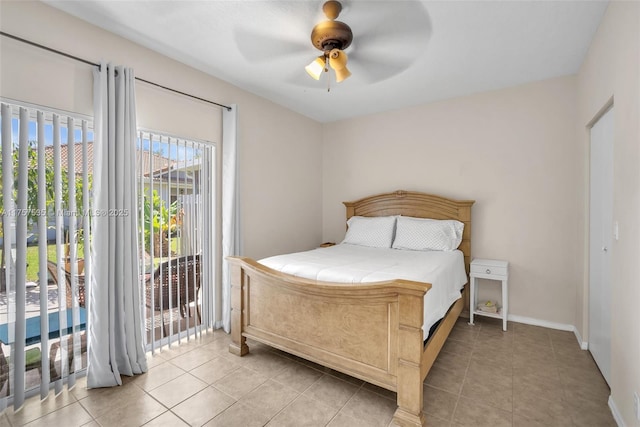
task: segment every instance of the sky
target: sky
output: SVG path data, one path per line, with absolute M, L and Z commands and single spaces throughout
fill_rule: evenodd
M 183 140 L 178 144 L 176 138 L 172 138 L 171 143 L 168 143 L 166 137 L 162 137 L 162 141 L 158 141 L 159 137 L 154 135 L 154 140 L 151 146 L 151 150 L 164 156 L 176 161 L 189 160 L 198 157 L 200 151 L 197 143 L 193 143 Z M 53 123 L 47 122 L 44 127 L 45 145 L 53 145 Z M 29 141 L 37 141 L 37 122 L 29 120 Z M 19 131 L 19 120 L 15 117 L 12 121 L 12 138 L 17 145 Z M 60 140 L 61 144 L 66 144 L 68 137 L 68 128 L 61 123 L 60 126 Z M 75 142 L 82 142 L 82 130 L 76 127 L 73 137 Z M 149 150 L 150 146 L 148 135 L 144 135 L 141 146 L 145 150 Z M 87 141 L 92 142 L 94 138 L 94 134 L 92 130 L 87 131 Z M 137 146 L 140 147 L 140 139 Z

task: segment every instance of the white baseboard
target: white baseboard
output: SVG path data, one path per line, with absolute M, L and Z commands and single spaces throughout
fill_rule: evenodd
M 574 326 L 573 332 L 577 339 L 581 349 L 584 350 L 588 350 L 588 342 L 584 341 L 583 340 L 577 328 Z
M 523 316 L 515 315 L 508 315 L 508 320 L 516 322 L 553 329 L 573 332 L 576 337 L 581 349 L 586 351 L 588 348 L 588 342 L 583 341 L 577 329 L 574 325 L 552 322 Z
M 574 326 L 572 325 L 553 322 L 522 316 L 508 314 L 508 320 L 510 321 L 548 328 L 553 329 L 567 331 L 574 331 Z
M 612 413 L 613 417 L 616 422 L 618 427 L 626 427 L 626 426 L 623 419 L 618 410 L 614 400 L 613 399 L 611 395 L 610 394 L 608 401 L 608 405 Z

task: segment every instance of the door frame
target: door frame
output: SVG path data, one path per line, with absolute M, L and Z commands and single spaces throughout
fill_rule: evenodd
M 591 160 L 591 129 L 610 109 L 614 108 L 614 96 L 611 96 L 584 127 L 584 139 L 586 146 L 584 161 L 585 168 L 584 181 L 585 196 L 583 210 L 585 214 L 584 230 L 583 261 L 583 279 L 581 309 L 582 337 L 580 331 L 577 327 L 576 332 L 580 346 L 582 350 L 588 350 L 588 339 L 590 332 L 589 305 L 590 307 L 590 204 L 591 198 L 590 194 Z

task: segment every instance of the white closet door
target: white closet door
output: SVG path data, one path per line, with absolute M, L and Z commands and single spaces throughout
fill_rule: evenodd
M 611 353 L 611 255 L 613 236 L 613 166 L 614 120 L 613 109 L 609 109 L 595 124 L 592 128 L 590 146 L 591 152 L 590 159 L 590 264 L 589 303 L 589 349 L 606 381 L 610 381 Z

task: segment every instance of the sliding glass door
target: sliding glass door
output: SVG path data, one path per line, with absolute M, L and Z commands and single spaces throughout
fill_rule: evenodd
M 215 145 L 207 142 L 189 140 L 150 131 L 140 131 L 138 141 L 138 186 L 140 211 L 139 244 L 142 270 L 140 276 L 145 302 L 145 319 L 148 348 L 153 350 L 163 343 L 168 344 L 199 334 L 203 328 L 213 326 L 210 321 L 213 317 L 213 299 L 215 211 Z
M 0 264 L 0 411 L 12 399 L 16 408 L 20 407 L 26 395 L 40 390 L 41 398 L 47 396 L 51 382 L 58 393 L 66 380 L 71 387 L 75 382 L 76 374 L 86 368 L 86 317 L 85 282 L 90 282 L 90 265 L 85 260 L 85 237 L 90 235 L 90 196 L 92 180 L 92 151 L 93 135 L 91 118 L 53 111 L 29 104 L 3 103 L 0 118 L 2 127 L 0 174 L 2 178 L 0 197 L 0 247 L 2 255 Z
M 93 118 L 48 110 L 32 105 L 3 102 L 1 107 L 0 174 L 2 178 L 0 192 L 0 411 L 13 402 L 18 408 L 29 394 L 39 393 L 44 399 L 52 386 L 58 393 L 66 382 L 73 387 L 77 374 L 86 370 L 87 350 L 87 310 L 92 270 L 89 256 L 91 216 L 99 214 L 90 206 L 93 176 Z M 175 137 L 155 132 L 139 131 L 137 156 L 139 211 L 140 292 L 144 307 L 147 347 L 152 351 L 201 334 L 206 329 L 215 327 L 214 281 L 215 273 L 217 148 L 215 144 Z

